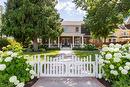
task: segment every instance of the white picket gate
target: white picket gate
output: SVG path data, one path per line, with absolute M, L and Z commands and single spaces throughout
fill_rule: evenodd
M 93 61 L 91 56 L 89 56 L 82 58 L 78 58 L 78 57 L 73 55 L 68 57 L 64 56 L 60 56 L 55 58 L 49 57 L 45 55 L 44 56 L 43 60 L 39 54 L 38 56 L 34 56 L 34 60 L 33 62 L 29 62 L 34 66 L 34 71 L 36 72 L 38 77 L 96 77 L 98 78 L 102 73 L 101 67 L 99 66 L 98 61 L 99 55 L 95 55 L 95 61 L 94 59 Z

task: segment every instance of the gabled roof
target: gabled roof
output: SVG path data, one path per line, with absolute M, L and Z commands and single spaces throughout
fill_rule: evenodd
M 64 21 L 63 20 L 62 25 L 81 25 L 85 23 L 82 21 Z

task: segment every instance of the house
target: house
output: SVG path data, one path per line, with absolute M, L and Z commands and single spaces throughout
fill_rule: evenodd
M 63 27 L 63 32 L 60 37 L 57 38 L 57 40 L 53 40 L 49 39 L 48 44 L 49 47 L 56 47 L 54 46 L 61 47 L 72 47 L 79 46 L 83 46 L 84 44 L 89 42 L 90 34 L 87 30 L 87 28 L 86 30 L 83 26 L 84 22 L 82 21 L 64 21 L 61 23 Z
M 47 41 L 49 47 L 75 47 L 79 46 L 77 47 L 81 47 L 85 44 L 92 43 L 94 42 L 91 42 L 95 40 L 94 39 L 93 40 L 89 31 L 83 27 L 84 22 L 82 21 L 63 21 L 62 24 L 64 30 L 60 37 L 57 38 L 57 40 L 53 40 L 49 39 L 48 43 Z M 128 23 L 124 25 L 125 29 L 123 28 L 119 28 L 115 29 L 115 32 L 110 35 L 109 36 L 106 40 L 107 43 L 111 43 L 124 42 L 130 41 L 130 23 L 126 22 Z M 97 39 L 94 43 L 97 44 L 99 43 L 100 45 L 100 43 Z M 128 21 L 130 22 L 130 18 Z M 103 39 L 102 43 L 104 41 Z
M 110 37 L 107 38 L 107 42 L 115 42 L 113 43 L 118 42 L 126 42 L 130 41 L 130 17 L 123 23 L 126 23 L 117 29 L 115 29 L 115 32 L 108 36 Z

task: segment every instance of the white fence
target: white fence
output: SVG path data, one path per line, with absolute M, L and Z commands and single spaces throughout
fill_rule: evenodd
M 44 58 L 42 58 L 39 54 L 38 56 L 34 56 L 34 60 L 33 62 L 29 62 L 34 66 L 34 71 L 36 72 L 38 77 L 94 77 L 98 78 L 102 73 L 101 67 L 98 62 L 99 56 L 100 55 L 95 55 L 95 59 L 90 56 L 85 57 L 81 58 L 77 58 L 79 57 L 73 55 L 68 57 L 64 56 L 54 57 L 56 58 L 49 57 L 45 55 L 44 54 Z

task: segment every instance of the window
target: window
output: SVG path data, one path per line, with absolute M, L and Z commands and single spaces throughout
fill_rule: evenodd
M 77 27 L 75 28 L 76 32 L 79 32 L 79 27 Z
M 128 35 L 128 32 L 123 32 L 124 37 L 125 36 Z
M 69 28 L 68 27 L 64 27 L 64 31 L 65 33 L 69 32 Z

